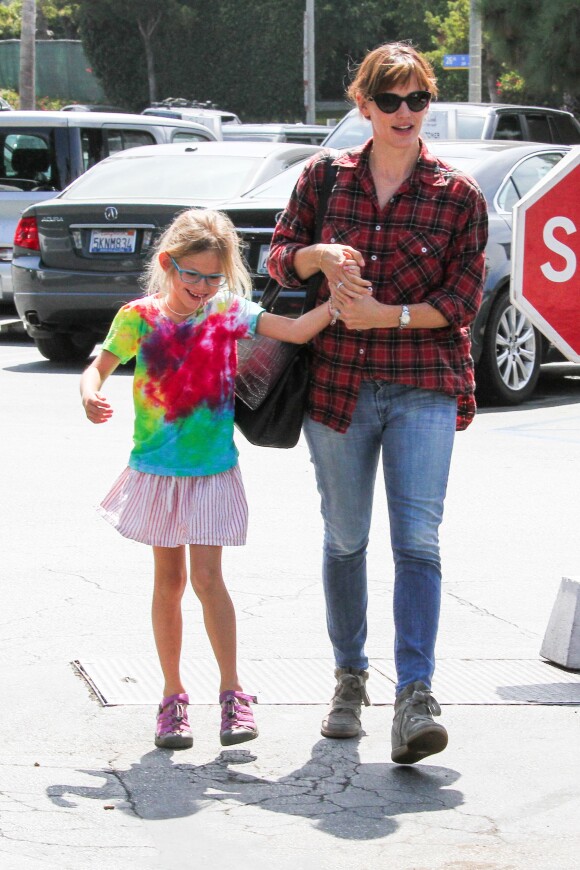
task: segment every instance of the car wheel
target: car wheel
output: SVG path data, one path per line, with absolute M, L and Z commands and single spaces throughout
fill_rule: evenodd
M 92 336 L 80 335 L 56 334 L 47 337 L 34 339 L 36 346 L 41 354 L 47 359 L 54 362 L 84 361 L 89 357 L 93 350 L 96 342 Z
M 539 375 L 542 353 L 542 337 L 525 315 L 512 305 L 507 292 L 503 292 L 497 300 L 490 313 L 485 330 L 482 355 L 476 370 L 478 394 L 483 397 L 504 404 L 516 405 L 527 400 L 535 390 Z

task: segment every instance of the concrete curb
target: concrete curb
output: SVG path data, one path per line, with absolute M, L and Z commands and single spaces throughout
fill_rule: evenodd
M 19 318 L 13 318 L 15 319 L 1 320 L 0 323 L 0 335 L 17 335 L 22 336 L 26 335 L 23 323 Z

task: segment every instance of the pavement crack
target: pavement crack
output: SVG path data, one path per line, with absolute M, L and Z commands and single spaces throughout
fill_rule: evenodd
M 119 784 L 125 794 L 126 802 L 129 806 L 131 811 L 137 818 L 142 819 L 143 817 L 137 809 L 137 802 L 132 793 L 131 789 L 124 779 L 121 771 L 116 770 L 114 767 L 111 767 L 105 772 L 114 778 Z
M 530 631 L 513 622 L 512 621 L 499 616 L 488 609 L 477 605 L 470 601 L 446 589 L 446 594 L 457 601 L 461 605 L 467 607 L 474 612 L 490 617 L 497 621 L 501 622 L 516 629 L 528 638 L 538 638 L 539 636 L 537 632 Z

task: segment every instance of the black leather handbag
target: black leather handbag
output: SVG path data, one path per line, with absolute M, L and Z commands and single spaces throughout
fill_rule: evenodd
M 308 396 L 310 346 L 291 344 L 259 335 L 254 338 L 238 342 L 238 365 L 236 379 L 235 424 L 249 442 L 257 446 L 290 448 L 296 445 L 299 439 Z M 335 155 L 329 155 L 324 182 L 319 199 L 313 243 L 319 241 L 328 201 L 336 175 L 336 167 L 331 164 Z M 318 291 L 324 276 L 322 272 L 317 272 L 308 280 L 303 309 L 303 313 L 314 307 Z M 282 287 L 276 284 L 269 288 L 267 302 L 262 298 L 263 306 L 272 309 Z
M 254 339 L 238 341 L 238 366 L 236 378 L 235 424 L 249 442 L 257 446 L 287 448 L 294 447 L 299 440 L 309 387 L 309 345 L 292 344 L 257 335 Z

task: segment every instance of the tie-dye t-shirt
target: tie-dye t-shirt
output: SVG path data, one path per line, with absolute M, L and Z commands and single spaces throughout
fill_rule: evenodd
M 130 467 L 142 472 L 170 476 L 204 476 L 222 472 L 236 465 L 238 453 L 233 440 L 234 416 L 234 384 L 236 364 L 236 340 L 253 336 L 262 307 L 251 301 L 227 291 L 216 294 L 200 313 L 177 325 L 159 310 L 159 297 L 150 296 L 127 303 L 117 314 L 102 347 L 125 363 L 135 357 L 133 392 L 135 411 L 134 446 L 129 459 Z

